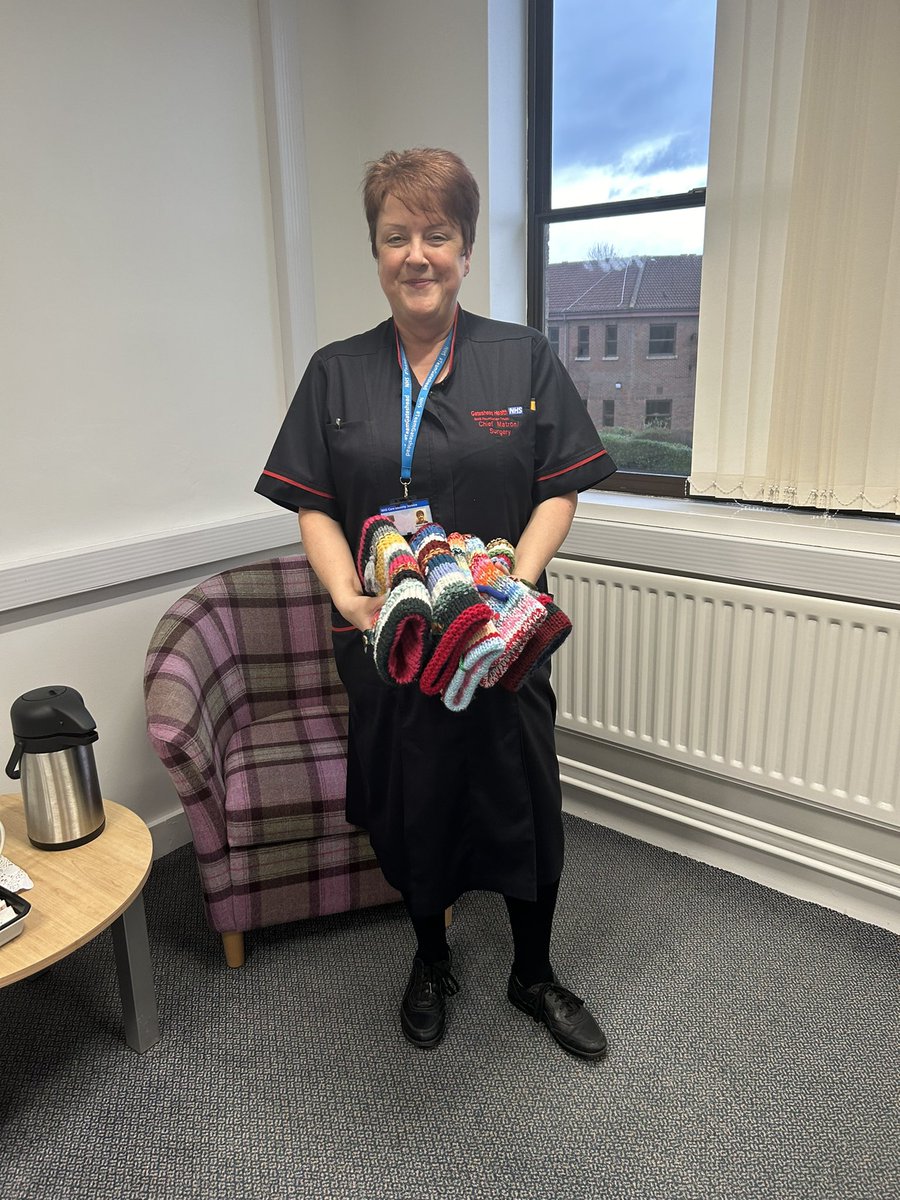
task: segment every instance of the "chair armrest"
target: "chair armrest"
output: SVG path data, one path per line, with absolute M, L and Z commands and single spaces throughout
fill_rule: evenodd
M 183 730 L 175 729 L 161 720 L 149 720 L 148 725 L 148 737 L 155 751 L 168 772 L 187 816 L 198 857 L 217 856 L 227 851 L 224 782 L 209 738 L 192 736 Z

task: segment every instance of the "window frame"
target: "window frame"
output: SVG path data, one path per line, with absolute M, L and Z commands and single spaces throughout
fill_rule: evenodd
M 658 397 L 646 397 L 644 401 L 645 407 L 645 428 L 672 429 L 673 409 L 673 398 Z M 654 405 L 668 405 L 664 412 L 650 414 L 649 410 Z M 664 423 L 656 425 L 650 423 L 662 418 Z
M 551 202 L 552 156 L 553 0 L 528 0 L 527 238 L 527 323 L 541 332 L 545 329 L 545 233 L 552 223 L 700 207 L 706 205 L 706 187 L 694 188 L 682 193 L 554 209 Z M 640 494 L 683 498 L 688 495 L 687 476 L 648 474 L 619 470 L 603 483 L 604 489 Z
M 657 322 L 648 323 L 647 357 L 669 359 L 677 357 L 677 321 Z M 653 350 L 653 341 L 671 343 L 671 349 L 663 350 Z M 658 330 L 663 328 L 672 330 L 671 334 L 664 337 L 657 335 L 655 340 L 653 333 L 654 329 Z

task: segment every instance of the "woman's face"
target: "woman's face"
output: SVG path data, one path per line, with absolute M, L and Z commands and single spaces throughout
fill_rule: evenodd
M 400 330 L 428 337 L 445 333 L 452 323 L 460 286 L 469 269 L 470 253 L 464 251 L 461 233 L 455 223 L 411 211 L 393 195 L 388 195 L 376 223 L 376 245 L 379 281 Z

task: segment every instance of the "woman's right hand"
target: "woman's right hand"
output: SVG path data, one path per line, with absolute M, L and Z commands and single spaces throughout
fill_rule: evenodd
M 348 597 L 332 597 L 335 606 L 344 618 L 358 629 L 364 632 L 370 629 L 375 622 L 385 600 L 384 594 L 376 597 L 356 594 Z

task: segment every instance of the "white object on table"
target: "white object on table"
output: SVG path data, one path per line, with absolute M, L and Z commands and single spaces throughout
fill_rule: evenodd
M 28 874 L 9 859 L 0 854 L 0 886 L 16 893 L 31 889 L 34 885 L 32 880 Z

